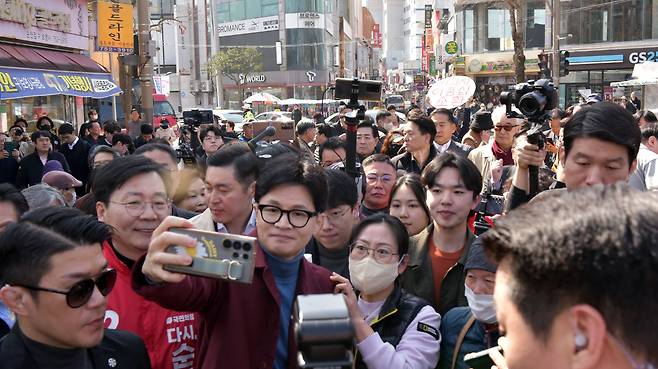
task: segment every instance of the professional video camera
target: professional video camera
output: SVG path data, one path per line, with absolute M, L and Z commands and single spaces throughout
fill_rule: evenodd
M 214 116 L 212 110 L 207 110 L 191 109 L 193 110 L 183 111 L 183 121 L 185 125 L 193 127 L 198 127 L 202 124 L 214 124 Z
M 557 106 L 558 98 L 557 90 L 555 88 L 553 82 L 547 79 L 541 79 L 536 81 L 530 80 L 524 83 L 517 84 L 512 90 L 501 93 L 500 98 L 501 104 L 506 104 L 507 116 L 511 118 L 521 118 L 510 109 L 513 103 L 528 120 L 531 124 L 531 128 L 527 132 L 527 138 L 528 142 L 538 146 L 540 150 L 544 148 L 546 140 L 541 128 L 545 120 L 550 117 L 550 111 Z M 529 167 L 530 183 L 530 191 L 529 196 L 532 197 L 537 194 L 538 186 L 538 167 Z

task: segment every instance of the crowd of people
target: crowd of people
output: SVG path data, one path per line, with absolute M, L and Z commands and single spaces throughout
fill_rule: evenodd
M 20 119 L 0 141 L 0 336 L 0 367 L 5 368 L 297 368 L 298 356 L 292 313 L 298 295 L 330 293 L 343 294 L 354 333 L 354 368 L 465 369 L 464 355 L 500 345 L 503 351 L 490 354 L 497 368 L 655 368 L 658 362 L 653 331 L 658 327 L 650 316 L 658 307 L 654 284 L 658 277 L 658 181 L 658 122 L 649 111 L 634 116 L 623 106 L 594 99 L 568 109 L 551 111 L 544 126 L 545 146 L 528 143 L 529 122 L 519 114 L 508 114 L 504 106 L 478 110 L 465 120 L 463 111 L 411 108 L 402 120 L 393 106 L 356 125 L 356 148 L 347 147 L 349 106 L 342 106 L 337 124 L 297 119 L 295 141 L 255 145 L 217 125 L 180 129 L 162 123 L 155 132 L 134 110 L 124 132 L 113 120 L 100 124 L 95 110 L 78 131 L 72 124 L 62 124 L 55 131 L 51 120 L 44 116 L 29 139 Z M 258 246 L 252 283 L 247 284 L 170 272 L 166 265 L 190 265 L 192 257 L 165 252 L 169 245 L 196 247 L 196 240 L 170 229 L 186 228 L 256 237 Z M 180 139 L 189 144 L 195 159 L 186 165 L 174 147 Z M 358 173 L 345 171 L 347 152 L 355 149 Z M 531 193 L 531 168 L 538 168 L 538 194 Z

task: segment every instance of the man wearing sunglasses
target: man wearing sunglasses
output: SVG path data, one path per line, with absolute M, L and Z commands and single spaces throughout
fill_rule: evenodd
M 137 334 L 144 340 L 150 356 L 153 368 L 162 369 L 185 368 L 195 365 L 196 351 L 196 338 L 199 326 L 198 316 L 193 313 L 166 309 L 139 296 L 132 290 L 130 274 L 135 261 L 146 253 L 153 232 L 167 216 L 171 214 L 171 202 L 167 195 L 169 187 L 169 170 L 140 154 L 116 159 L 101 167 L 95 177 L 94 192 L 98 219 L 113 228 L 112 237 L 103 244 L 103 251 L 111 267 L 117 270 L 118 275 L 116 288 L 109 296 L 105 322 L 106 328 L 127 330 Z
M 322 168 L 304 161 L 293 154 L 284 154 L 268 161 L 256 182 L 254 209 L 258 212 L 256 230 L 259 246 L 257 250 L 254 276 L 251 284 L 232 283 L 219 279 L 203 278 L 168 272 L 163 269 L 164 264 L 188 265 L 192 262 L 188 256 L 168 254 L 163 251 L 170 244 L 193 247 L 195 240 L 183 235 L 167 232 L 171 227 L 192 227 L 191 223 L 179 218 L 167 218 L 155 232 L 146 257 L 138 262 L 133 270 L 133 284 L 138 293 L 170 309 L 184 309 L 201 312 L 205 327 L 198 339 L 205 344 L 199 348 L 200 368 L 274 368 L 281 369 L 297 367 L 297 348 L 293 341 L 294 334 L 291 314 L 293 303 L 299 294 L 331 293 L 334 289 L 327 270 L 312 264 L 303 257 L 305 247 L 319 227 L 321 220 L 318 215 L 325 211 L 327 199 L 326 177 Z
M 0 297 L 18 319 L 14 328 L 0 343 L 0 363 L 14 369 L 51 368 L 150 368 L 149 358 L 142 340 L 131 333 L 117 330 L 105 330 L 103 324 L 108 295 L 116 282 L 116 271 L 109 268 L 100 246 L 101 242 L 109 235 L 109 228 L 91 216 L 87 216 L 74 209 L 64 209 L 78 215 L 58 220 L 67 231 L 67 237 L 27 220 L 10 225 L 0 237 Z M 39 211 L 57 217 L 57 209 L 45 209 Z M 39 213 L 36 218 L 43 218 Z

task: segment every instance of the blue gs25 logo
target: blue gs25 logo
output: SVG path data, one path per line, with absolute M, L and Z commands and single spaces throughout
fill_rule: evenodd
M 632 64 L 639 64 L 648 61 L 657 61 L 658 63 L 658 52 L 656 51 L 643 51 L 641 52 L 633 52 L 629 54 L 629 62 Z

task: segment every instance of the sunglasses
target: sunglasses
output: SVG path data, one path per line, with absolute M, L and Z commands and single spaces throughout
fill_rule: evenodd
M 509 126 L 510 125 L 506 126 L 495 126 L 494 129 L 497 133 L 498 132 L 502 129 L 503 129 L 507 132 L 509 132 L 516 127 L 517 127 L 517 125 L 513 125 Z
M 15 284 L 17 286 L 37 291 L 56 293 L 66 295 L 66 301 L 68 306 L 75 309 L 85 305 L 90 299 L 96 286 L 102 295 L 106 296 L 110 293 L 114 286 L 116 281 L 116 270 L 112 269 L 107 269 L 100 274 L 95 280 L 90 278 L 75 283 L 68 291 L 34 286 Z

